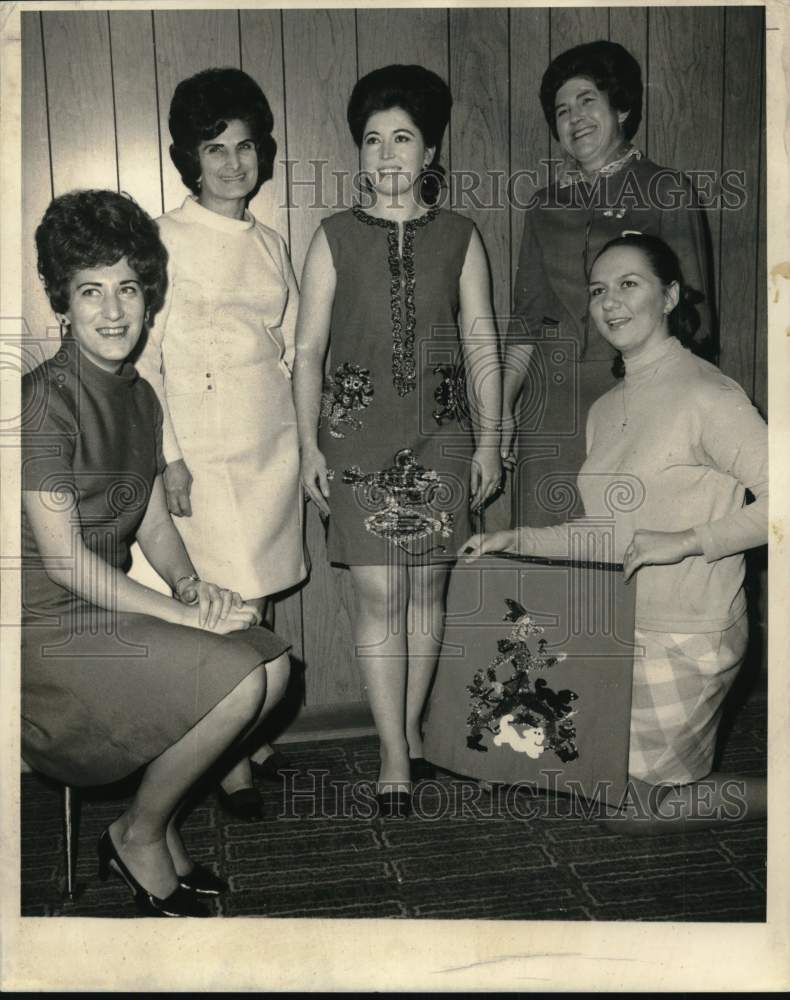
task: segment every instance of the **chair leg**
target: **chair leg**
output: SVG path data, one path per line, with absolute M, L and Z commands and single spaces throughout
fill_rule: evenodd
M 63 805 L 65 844 L 66 876 L 66 895 L 68 899 L 75 900 L 75 890 L 76 842 L 75 833 L 77 828 L 79 807 L 78 792 L 66 783 L 63 790 Z

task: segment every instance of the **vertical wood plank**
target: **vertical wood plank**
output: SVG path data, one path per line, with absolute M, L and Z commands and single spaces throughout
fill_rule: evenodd
M 491 273 L 492 304 L 495 316 L 506 316 L 510 313 L 511 293 L 511 226 L 507 192 L 507 180 L 510 166 L 509 73 L 509 12 L 504 9 L 452 9 L 449 15 L 450 54 L 450 83 L 454 101 L 450 127 L 452 160 L 451 187 L 452 207 L 475 220 L 485 245 Z M 510 497 L 505 493 L 485 510 L 485 527 L 494 530 L 507 526 L 510 518 Z M 500 338 L 504 335 L 503 324 L 499 322 Z
M 550 10 L 551 46 L 551 59 L 576 45 L 609 38 L 609 9 L 604 7 L 557 7 Z
M 22 302 L 23 314 L 30 336 L 41 344 L 41 355 L 38 347 L 32 345 L 31 367 L 55 351 L 59 339 L 56 323 L 37 273 L 34 233 L 52 197 L 45 77 L 40 18 L 39 12 L 21 12 L 21 46 L 22 78 L 21 112 L 22 116 L 22 231 Z
M 155 218 L 162 213 L 161 170 L 152 16 L 148 11 L 136 12 L 116 11 L 109 14 L 118 158 L 119 189 L 132 195 L 145 210 Z
M 288 157 L 282 45 L 282 13 L 277 10 L 241 10 L 240 14 L 241 68 L 261 86 L 271 107 L 274 119 L 273 137 L 278 144 L 272 179 L 262 186 L 250 205 L 251 212 L 259 219 L 279 232 L 286 242 L 290 242 L 285 163 Z
M 513 182 L 511 197 L 511 290 L 514 283 L 527 206 L 532 195 L 550 181 L 546 161 L 550 155 L 550 130 L 545 120 L 539 98 L 541 79 L 550 61 L 549 11 L 545 9 L 514 8 L 510 14 L 510 152 L 509 168 Z M 523 177 L 517 176 L 520 171 L 525 172 Z
M 641 66 L 644 89 L 642 122 L 633 140 L 634 144 L 638 146 L 648 155 L 647 142 L 648 135 L 647 122 L 649 111 L 649 82 L 646 75 L 648 70 L 648 7 L 612 7 L 609 11 L 609 40 L 618 43 L 628 50 Z
M 454 102 L 450 127 L 452 138 L 453 208 L 474 219 L 484 241 L 491 268 L 494 310 L 497 314 L 509 312 L 510 298 L 510 222 L 506 196 L 506 181 L 509 168 L 508 11 L 504 9 L 468 9 L 450 10 L 450 81 Z
M 650 102 L 649 141 L 652 159 L 663 165 L 686 171 L 703 170 L 719 172 L 721 168 L 722 112 L 723 7 L 656 7 L 650 9 Z M 718 284 L 720 253 L 720 220 L 718 211 L 707 212 L 713 245 L 714 289 Z
M 513 292 L 520 248 L 530 200 L 536 192 L 549 183 L 550 131 L 544 117 L 539 97 L 541 79 L 550 61 L 550 17 L 548 8 L 511 8 L 509 30 L 510 70 L 509 107 L 509 171 L 511 180 L 509 193 L 510 229 L 509 249 L 510 295 L 508 306 L 512 306 Z M 486 530 L 509 527 L 512 507 L 512 493 L 508 488 L 486 513 Z M 512 486 L 512 476 L 507 480 Z
M 550 58 L 553 59 L 566 50 L 581 44 L 609 38 L 609 13 L 607 8 L 597 7 L 561 8 L 551 8 L 550 17 Z M 552 137 L 551 144 L 551 155 L 553 159 L 561 159 L 564 155 L 560 145 Z
M 346 103 L 357 78 L 354 12 L 349 10 L 288 10 L 283 12 L 286 105 L 288 117 L 288 149 L 290 162 L 291 246 L 293 264 L 299 276 L 309 243 L 320 221 L 326 216 L 351 204 L 351 179 L 358 169 L 357 152 L 346 123 Z
M 448 72 L 447 11 L 435 8 L 393 9 L 359 8 L 357 14 L 358 72 L 360 77 L 377 68 L 394 63 L 419 64 L 435 72 L 446 80 Z
M 760 79 L 759 90 L 760 100 L 758 116 L 755 122 L 755 136 L 753 141 L 759 145 L 759 182 L 757 186 L 758 215 L 757 228 L 756 292 L 755 329 L 755 349 L 754 358 L 755 372 L 753 400 L 764 416 L 768 415 L 767 375 L 768 353 L 767 310 L 767 238 L 766 229 L 767 209 L 766 186 L 767 180 L 766 149 L 766 111 L 765 102 L 766 84 L 765 61 L 765 11 L 761 9 L 759 19 L 760 45 Z
M 76 12 L 46 12 L 42 17 L 48 91 L 50 136 L 55 196 L 75 188 L 106 188 L 117 190 L 118 181 L 108 19 L 107 12 L 80 11 Z
M 768 360 L 767 278 L 767 246 L 766 217 L 767 213 L 766 178 L 765 105 L 761 103 L 759 122 L 761 130 L 760 142 L 761 150 L 758 195 L 757 276 L 757 293 L 755 327 L 755 361 L 754 402 L 767 419 L 768 411 L 767 368 Z M 760 95 L 765 93 L 764 76 Z
M 204 69 L 215 67 L 240 66 L 238 12 L 230 10 L 157 10 L 154 14 L 154 31 L 163 173 L 163 210 L 169 211 L 179 206 L 188 193 L 170 159 L 169 153 L 170 137 L 168 126 L 169 107 L 175 88 L 180 81 Z
M 757 305 L 758 220 L 760 157 L 759 127 L 761 107 L 761 79 L 753 70 L 760 64 L 762 45 L 761 12 L 753 8 L 725 8 L 725 66 L 722 130 L 722 170 L 744 171 L 746 183 L 746 201 L 736 211 L 721 210 L 721 260 L 718 296 L 720 328 L 720 367 L 751 395 L 754 391 L 755 336 L 761 336 L 755 328 Z
M 346 102 L 357 77 L 354 12 L 334 10 L 283 11 L 283 39 L 286 105 L 288 120 L 288 151 L 290 163 L 291 255 L 298 276 L 311 238 L 322 218 L 350 204 L 350 179 L 357 169 L 357 152 L 345 121 Z M 306 537 L 312 565 L 310 580 L 302 591 L 306 704 L 313 705 L 365 700 L 354 662 L 350 620 L 353 597 L 348 571 L 331 567 L 327 559 L 324 531 L 313 504 L 306 505 Z M 333 171 L 344 174 L 339 188 Z

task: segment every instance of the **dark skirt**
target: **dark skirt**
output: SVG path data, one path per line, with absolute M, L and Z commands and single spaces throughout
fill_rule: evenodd
M 171 747 L 260 664 L 278 657 L 289 645 L 269 630 L 259 627 L 222 636 L 203 630 L 170 624 L 150 616 L 93 609 L 89 619 L 63 615 L 57 624 L 36 625 L 28 621 L 22 631 L 22 756 L 31 767 L 60 781 L 79 786 L 104 784 L 124 778 Z

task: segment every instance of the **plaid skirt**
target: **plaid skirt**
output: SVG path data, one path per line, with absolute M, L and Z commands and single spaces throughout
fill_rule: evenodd
M 748 622 L 745 613 L 735 624 L 723 631 L 706 633 L 669 633 L 635 629 L 634 638 L 637 650 L 643 646 L 644 655 L 634 655 L 629 761 L 628 769 L 630 777 L 652 784 L 687 784 L 701 779 L 711 772 L 718 728 L 726 695 L 735 679 L 745 654 L 748 635 Z

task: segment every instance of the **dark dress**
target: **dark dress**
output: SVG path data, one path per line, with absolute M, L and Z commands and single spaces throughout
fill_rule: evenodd
M 622 159 L 605 167 L 593 185 L 570 173 L 564 173 L 554 184 L 537 192 L 526 211 L 508 343 L 535 343 L 522 399 L 517 444 L 517 468 L 514 474 L 513 526 L 558 524 L 584 511 L 576 486 L 576 477 L 586 457 L 586 423 L 590 405 L 616 383 L 611 369 L 616 354 L 587 318 L 587 274 L 598 252 L 610 240 L 631 230 L 661 237 L 677 253 L 685 283 L 706 297 L 697 307 L 702 317 L 698 340 L 710 339 L 714 326 L 705 219 L 689 181 L 680 173 L 658 166 L 631 148 Z
M 31 527 L 22 510 L 22 754 L 32 768 L 74 785 L 102 784 L 122 778 L 153 759 L 179 739 L 260 663 L 275 658 L 288 645 L 266 629 L 256 628 L 223 637 L 203 630 L 170 624 L 150 616 L 101 609 L 48 579 Z M 50 493 L 62 510 L 70 510 L 74 535 L 112 567 L 127 569 L 130 545 L 143 518 L 156 475 L 164 469 L 161 447 L 161 408 L 151 387 L 128 362 L 115 375 L 86 360 L 71 340 L 65 340 L 57 355 L 23 377 L 22 490 Z M 75 558 L 74 551 L 63 555 L 67 564 Z
M 398 247 L 398 224 L 374 218 L 357 208 L 331 216 L 323 222 L 337 277 L 330 331 L 331 369 L 322 402 L 320 445 L 332 474 L 328 544 L 330 561 L 343 565 L 384 565 L 394 562 L 416 563 L 451 558 L 469 532 L 468 489 L 473 440 L 464 386 L 463 360 L 457 327 L 460 277 L 473 229 L 473 222 L 451 212 L 434 210 L 403 227 L 402 255 Z

